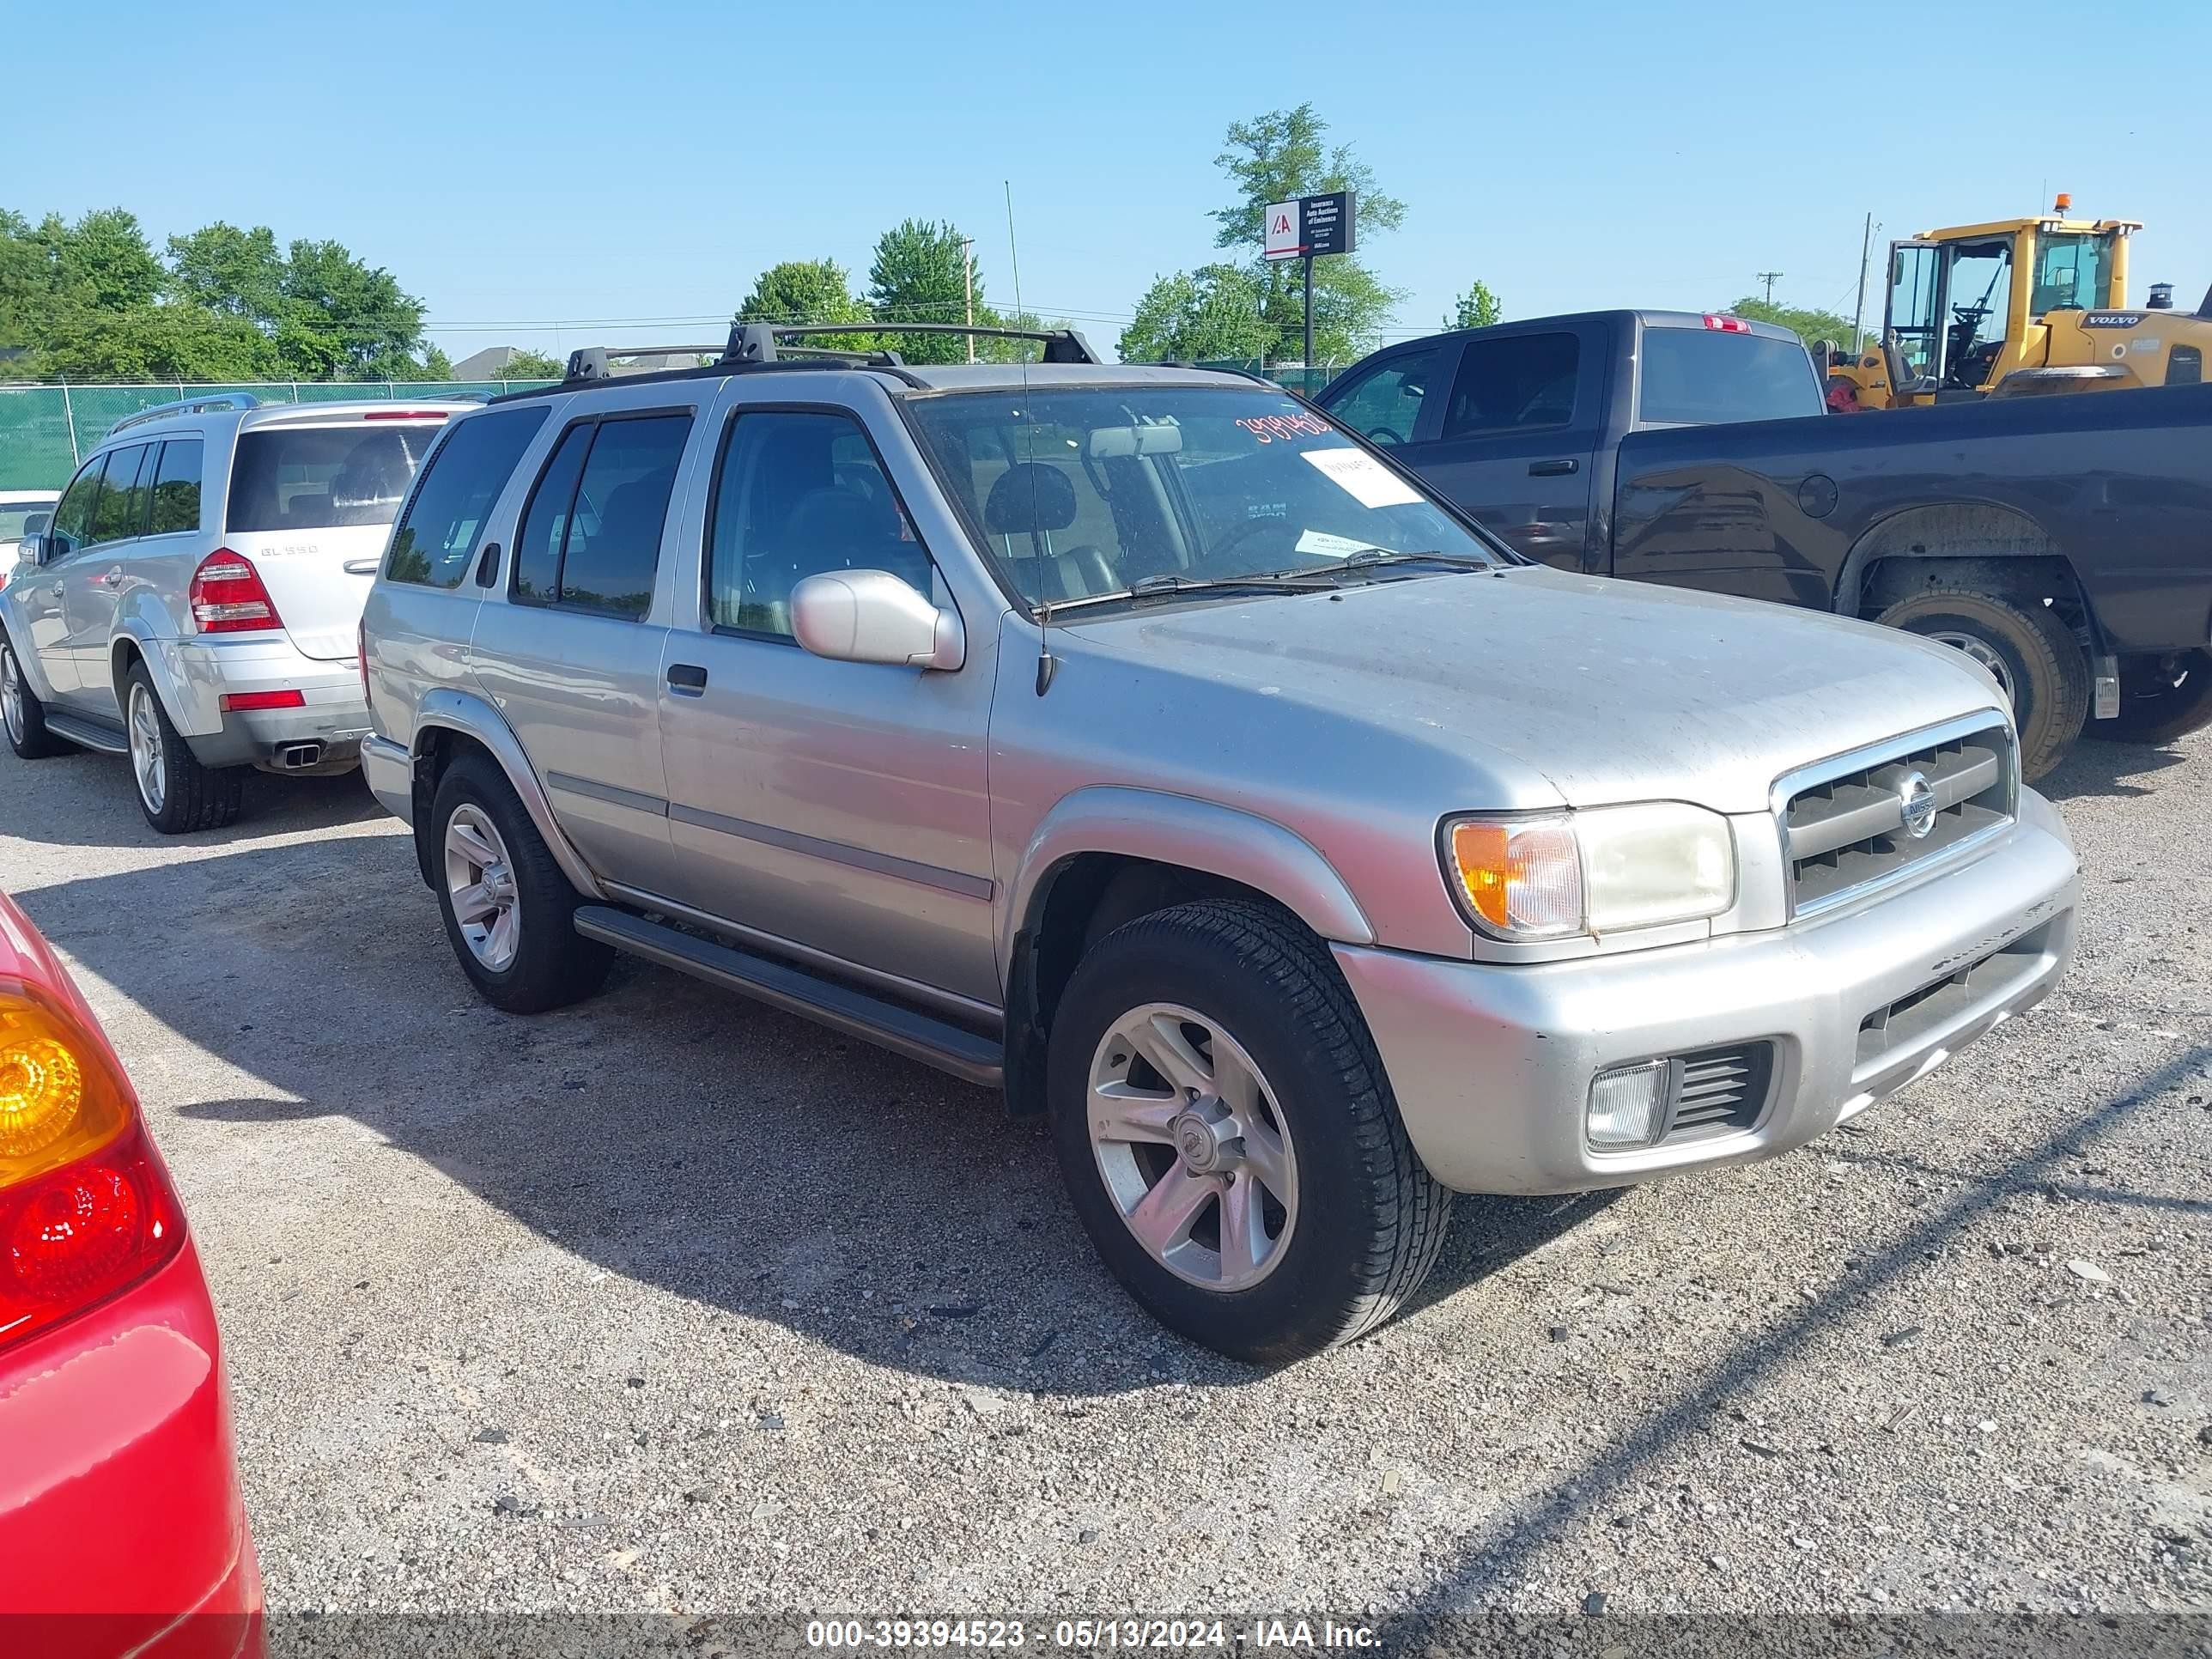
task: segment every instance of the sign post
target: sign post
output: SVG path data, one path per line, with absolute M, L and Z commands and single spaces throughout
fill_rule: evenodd
M 1267 205 L 1263 224 L 1263 258 L 1270 262 L 1298 258 L 1304 264 L 1304 360 L 1310 370 L 1314 351 L 1313 261 L 1317 257 L 1350 252 L 1353 248 L 1356 192 L 1346 189 Z

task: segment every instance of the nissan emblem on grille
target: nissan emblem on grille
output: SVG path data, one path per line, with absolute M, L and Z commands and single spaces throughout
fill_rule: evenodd
M 1913 840 L 1926 838 L 1935 825 L 1939 806 L 1934 788 L 1925 773 L 1916 769 L 1905 774 L 1897 783 L 1904 829 Z

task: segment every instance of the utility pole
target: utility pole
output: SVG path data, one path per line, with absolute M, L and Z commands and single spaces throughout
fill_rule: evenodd
M 1765 289 L 1765 302 L 1771 306 L 1774 283 L 1785 273 L 1776 271 L 1763 271 L 1757 274 L 1757 278 L 1764 283 Z
M 971 330 L 974 325 L 974 315 L 972 239 L 963 237 L 961 243 L 963 255 L 963 274 L 965 287 L 965 323 Z M 975 361 L 975 337 L 971 331 L 967 337 L 966 361 L 972 365 Z
M 1855 307 L 1853 349 L 1855 356 L 1864 349 L 1863 319 L 1864 315 L 1868 269 L 1870 253 L 1873 223 L 1870 211 L 1865 217 L 1856 303 Z

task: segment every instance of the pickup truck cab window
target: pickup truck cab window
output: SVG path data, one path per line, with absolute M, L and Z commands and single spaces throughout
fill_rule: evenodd
M 1377 444 L 1389 446 L 1414 441 L 1428 389 L 1438 379 L 1445 354 L 1439 349 L 1411 350 L 1384 360 L 1352 383 L 1333 402 L 1332 413 L 1342 422 Z
M 1796 340 L 1696 327 L 1651 325 L 1642 331 L 1636 418 L 1643 423 L 1705 425 L 1801 417 L 1814 412 L 1809 396 L 1820 391 L 1820 375 L 1805 348 Z
M 932 590 L 932 563 L 863 429 L 850 415 L 834 411 L 771 409 L 740 413 L 732 425 L 715 476 L 710 528 L 706 605 L 714 629 L 789 639 L 791 591 L 805 578 L 838 568 L 887 570 L 927 596 Z
M 1580 356 L 1578 338 L 1573 333 L 1562 331 L 1470 339 L 1452 385 L 1441 434 L 1446 438 L 1507 429 L 1565 426 L 1573 419 Z

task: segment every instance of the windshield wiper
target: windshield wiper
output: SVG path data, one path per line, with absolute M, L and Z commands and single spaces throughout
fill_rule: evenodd
M 1195 579 L 1165 573 L 1143 578 L 1123 590 L 1048 603 L 1038 606 L 1035 614 L 1041 623 L 1067 611 L 1120 602 L 1221 592 L 1269 592 L 1325 591 L 1337 585 L 1326 578 L 1327 566 L 1319 578 L 1306 571 L 1261 573 L 1237 577 Z
M 1358 550 L 1336 561 L 1280 574 L 1302 577 L 1358 573 L 1414 564 L 1438 566 L 1457 569 L 1497 570 L 1506 568 L 1501 562 L 1484 557 L 1448 553 L 1435 550 L 1413 551 L 1370 546 Z

